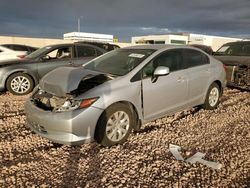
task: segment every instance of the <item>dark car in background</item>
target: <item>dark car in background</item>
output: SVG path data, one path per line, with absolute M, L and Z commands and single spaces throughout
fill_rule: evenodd
M 20 60 L 6 61 L 0 63 L 0 90 L 7 90 L 14 94 L 19 95 L 24 95 L 29 93 L 33 90 L 34 86 L 38 84 L 39 81 L 45 74 L 54 69 L 61 66 L 80 66 L 85 63 L 95 58 L 100 55 L 104 54 L 106 51 L 96 46 L 87 44 L 75 43 L 71 43 L 69 44 L 62 44 L 46 46 L 41 48 L 30 54 L 24 59 Z
M 19 44 L 3 44 L 1 45 L 12 50 L 17 51 L 26 51 L 27 53 L 28 54 L 29 54 L 37 50 L 39 48 L 30 46 Z
M 223 63 L 226 67 L 227 73 L 227 78 L 228 84 L 229 86 L 238 87 L 243 89 L 250 90 L 250 41 L 239 41 L 237 42 L 233 42 L 227 43 L 225 44 L 214 53 L 214 57 L 223 62 Z
M 210 46 L 198 44 L 190 44 L 190 46 L 198 48 L 202 50 L 208 54 L 211 55 L 213 54 L 213 50 Z

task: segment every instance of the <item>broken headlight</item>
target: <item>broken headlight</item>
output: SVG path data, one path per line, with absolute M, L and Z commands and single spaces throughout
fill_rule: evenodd
M 98 97 L 96 98 L 87 99 L 79 100 L 66 100 L 63 104 L 63 105 L 55 107 L 53 111 L 56 112 L 61 112 L 72 111 L 78 109 L 86 108 L 92 105 L 98 98 Z

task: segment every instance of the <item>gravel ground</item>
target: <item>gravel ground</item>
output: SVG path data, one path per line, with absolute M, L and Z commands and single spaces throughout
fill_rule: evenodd
M 93 143 L 73 147 L 64 145 L 55 144 L 31 132 L 26 126 L 24 109 L 24 102 L 27 96 L 21 97 L 14 96 L 9 93 L 0 93 L 0 187 L 92 187 L 197 187 L 250 187 L 250 93 L 227 89 L 222 98 L 222 102 L 216 110 L 209 111 L 194 109 L 189 110 L 151 122 L 143 126 L 140 132 L 132 134 L 126 143 L 109 148 L 105 148 Z M 169 144 L 179 145 L 182 149 L 182 157 L 187 158 L 197 152 L 206 153 L 205 159 L 221 163 L 222 167 L 219 171 L 198 163 L 192 164 L 176 160 L 169 150 Z

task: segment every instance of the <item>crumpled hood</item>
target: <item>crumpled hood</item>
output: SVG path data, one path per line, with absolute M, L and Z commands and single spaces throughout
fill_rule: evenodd
M 67 67 L 62 67 L 55 69 L 45 75 L 40 81 L 39 85 L 41 89 L 49 93 L 59 97 L 63 97 L 70 93 L 72 91 L 76 90 L 78 87 L 81 81 L 85 79 L 88 79 L 97 75 L 100 75 L 101 73 L 89 70 L 83 68 Z

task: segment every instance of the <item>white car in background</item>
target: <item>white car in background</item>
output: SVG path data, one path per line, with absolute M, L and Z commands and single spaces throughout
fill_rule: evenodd
M 0 45 L 0 62 L 8 60 L 22 59 L 23 58 L 27 55 L 27 52 L 25 51 L 15 51 L 7 48 Z

